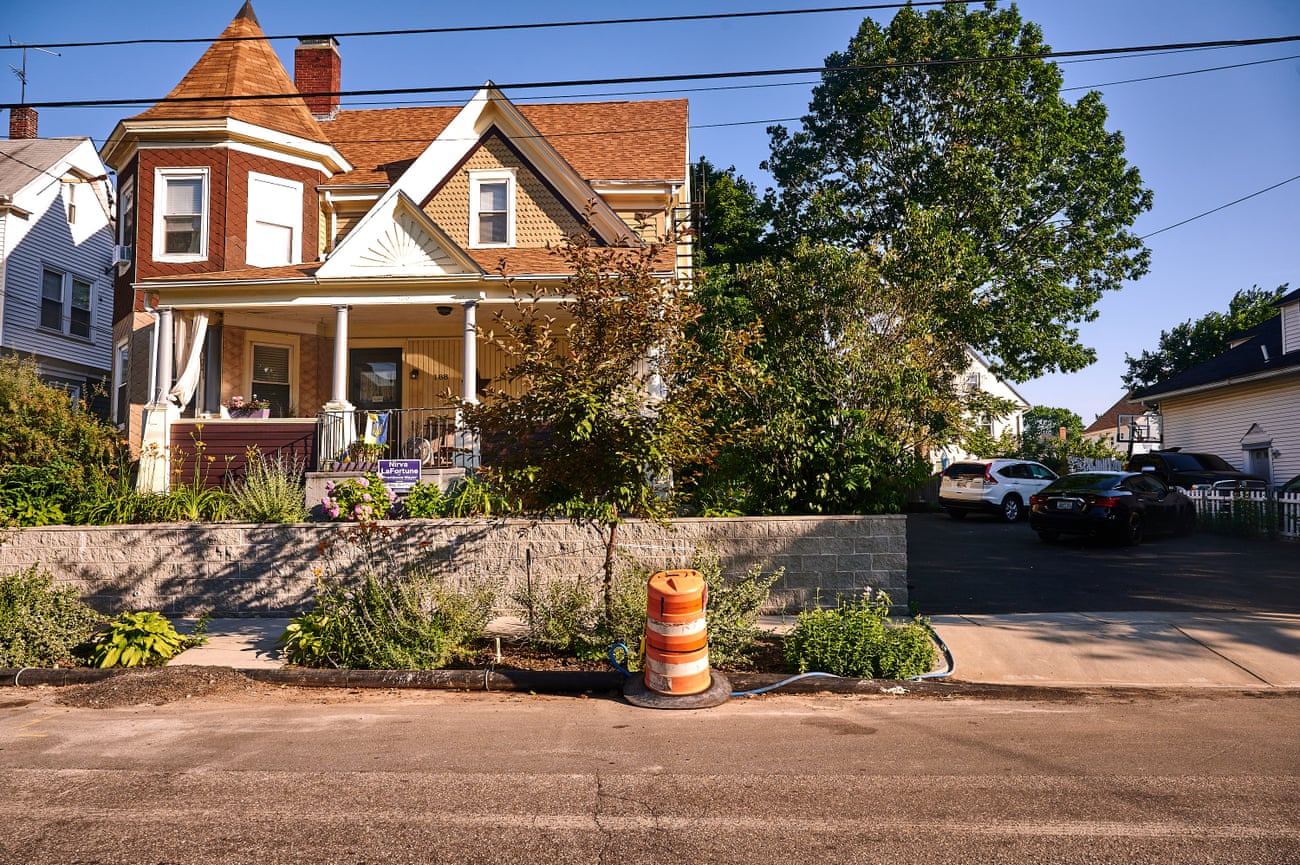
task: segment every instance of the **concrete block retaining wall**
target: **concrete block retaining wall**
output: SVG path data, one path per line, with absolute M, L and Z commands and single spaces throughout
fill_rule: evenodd
M 361 558 L 360 547 L 344 538 L 355 526 L 333 523 L 282 525 L 217 523 L 97 527 L 57 527 L 11 530 L 0 536 L 0 573 L 11 573 L 37 563 L 53 575 L 57 583 L 76 586 L 88 603 L 104 612 L 153 609 L 176 615 L 193 615 L 206 610 L 217 616 L 284 616 L 308 608 L 318 574 L 347 567 Z M 896 608 L 907 608 L 905 518 L 898 516 L 682 519 L 665 528 L 636 520 L 618 527 L 619 552 L 651 568 L 687 567 L 697 548 L 717 551 L 727 574 L 741 574 L 754 564 L 786 571 L 773 588 L 769 612 L 798 610 L 819 591 L 824 601 L 869 590 L 888 592 Z M 565 522 L 457 520 L 412 520 L 379 524 L 385 535 L 372 537 L 373 558 L 424 556 L 440 571 L 458 578 L 478 577 L 496 584 L 502 613 L 512 591 L 528 581 L 586 577 L 596 589 L 604 551 L 596 532 Z

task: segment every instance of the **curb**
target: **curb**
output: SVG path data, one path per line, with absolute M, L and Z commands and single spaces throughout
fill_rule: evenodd
M 562 695 L 604 693 L 621 697 L 627 678 L 617 671 L 443 670 L 419 671 L 238 668 L 225 667 L 247 678 L 268 684 L 321 688 L 511 692 Z M 1120 687 L 1058 687 L 986 684 L 949 679 L 939 680 L 903 681 L 830 677 L 794 680 L 768 694 L 828 694 L 865 696 L 1011 699 L 1016 700 L 1077 700 L 1093 695 L 1128 695 L 1152 692 L 1150 688 Z M 0 687 L 70 686 L 90 684 L 121 675 L 160 672 L 176 667 L 95 669 L 77 668 L 0 668 Z M 789 678 L 786 674 L 728 673 L 728 678 L 736 693 L 767 688 Z

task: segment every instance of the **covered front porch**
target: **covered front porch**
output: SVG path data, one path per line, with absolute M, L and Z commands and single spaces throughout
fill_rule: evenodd
M 406 298 L 406 302 L 210 309 L 158 305 L 155 348 L 156 382 L 172 382 L 171 388 L 157 387 L 155 400 L 146 407 L 141 447 L 141 489 L 163 492 L 176 482 L 217 486 L 243 475 L 250 453 L 291 458 L 308 473 L 373 471 L 380 459 L 417 459 L 425 473 L 444 481 L 480 464 L 480 445 L 459 422 L 459 404 L 478 402 L 489 384 L 503 385 L 509 357 L 478 332 L 481 315 L 489 324 L 494 310 L 513 311 L 512 301 L 481 295 L 475 298 Z

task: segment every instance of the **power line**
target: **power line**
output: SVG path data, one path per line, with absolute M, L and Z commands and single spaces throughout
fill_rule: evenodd
M 1042 52 L 1027 54 L 902 61 L 835 67 L 809 67 L 751 70 L 595 79 L 578 79 L 493 85 L 503 90 L 517 90 L 713 80 L 815 74 L 840 74 L 908 68 L 922 68 L 1081 57 L 1113 56 L 1201 48 L 1247 47 L 1300 41 L 1300 34 L 1241 40 L 1217 40 L 1201 42 Z M 473 92 L 479 89 L 479 85 L 445 85 L 433 87 L 388 88 L 273 94 L 79 100 L 52 101 L 27 104 L 33 108 L 53 108 L 202 103 L 207 102 L 270 101 L 300 98 L 306 96 L 327 97 L 399 96 L 421 94 Z M 12 108 L 14 104 L 0 104 L 0 108 Z
M 1084 86 L 1077 86 L 1061 88 L 1061 92 L 1066 92 L 1097 89 L 1112 86 L 1179 77 L 1209 72 L 1229 70 L 1289 60 L 1300 59 L 1300 54 L 1218 66 L 1126 79 Z
M 26 47 L 42 49 L 100 47 L 147 44 L 180 44 L 321 38 L 329 34 L 336 38 L 348 38 L 450 34 L 639 24 L 685 22 L 847 12 L 858 12 L 928 6 L 966 5 L 969 0 L 910 0 L 910 2 L 893 2 L 801 9 L 771 10 L 577 21 L 562 21 L 424 28 L 359 31 L 330 34 L 319 33 L 216 38 L 206 37 L 164 38 L 143 38 L 95 41 L 30 44 Z M 14 47 L 0 44 L 0 49 Z
M 1145 240 L 1154 236 L 1184 225 L 1248 200 L 1300 179 L 1300 174 L 1292 177 L 1237 199 L 1216 207 L 1139 237 L 1140 240 Z

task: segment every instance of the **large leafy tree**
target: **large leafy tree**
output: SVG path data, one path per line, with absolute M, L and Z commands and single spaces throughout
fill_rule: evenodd
M 721 170 L 712 165 L 707 158 L 701 157 L 694 167 L 693 177 L 698 219 L 695 249 L 697 264 L 706 267 L 752 262 L 762 257 L 767 251 L 764 239 L 769 218 L 768 205 L 758 193 L 753 183 L 739 175 L 734 166 Z
M 936 309 L 932 292 L 918 295 L 880 277 L 880 263 L 873 254 L 800 242 L 783 258 L 709 272 L 697 294 L 711 314 L 697 326 L 700 342 L 708 345 L 734 330 L 761 329 L 761 339 L 752 349 L 762 374 L 753 378 L 717 418 L 745 431 L 732 437 L 715 460 L 699 465 L 689 478 L 699 510 L 753 513 L 847 513 L 897 510 L 905 492 L 927 474 L 922 452 L 953 434 L 963 414 L 955 377 L 947 371 L 965 360 L 963 346 L 933 339 Z
M 1015 7 L 997 10 L 992 2 L 971 12 L 961 3 L 924 13 L 905 7 L 886 28 L 865 19 L 846 51 L 832 54 L 799 130 L 771 127 L 772 154 L 766 165 L 778 184 L 774 225 L 777 238 L 788 245 L 803 237 L 880 254 L 883 278 L 903 288 L 922 291 L 936 303 L 935 340 L 974 347 L 996 362 L 997 371 L 1019 381 L 1053 370 L 1076 371 L 1095 360 L 1095 352 L 1078 341 L 1077 323 L 1094 319 L 1101 294 L 1145 273 L 1149 252 L 1128 228 L 1152 202 L 1137 170 L 1125 161 L 1122 135 L 1105 129 L 1106 111 L 1096 91 L 1072 103 L 1060 96 L 1062 77 L 1055 64 L 1031 57 L 1049 50 L 1037 25 L 1022 20 Z
M 1168 330 L 1162 331 L 1156 349 L 1143 351 L 1137 358 L 1125 354 L 1126 371 L 1122 377 L 1123 384 L 1130 390 L 1140 390 L 1157 384 L 1221 354 L 1228 349 L 1232 337 L 1278 314 L 1278 310 L 1273 304 L 1288 291 L 1289 285 L 1285 284 L 1270 291 L 1257 286 L 1236 291 L 1224 312 L 1211 312 L 1194 321 L 1189 319 Z

